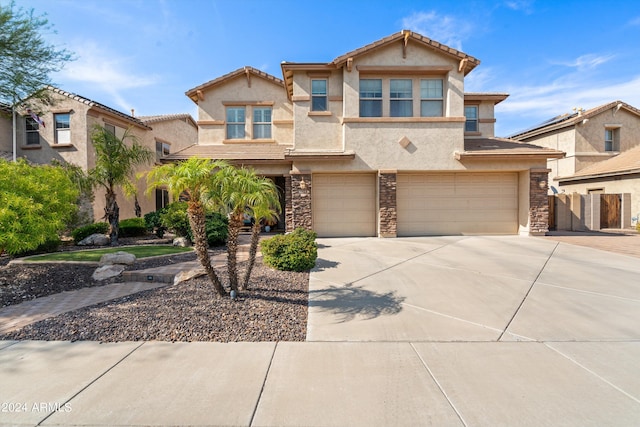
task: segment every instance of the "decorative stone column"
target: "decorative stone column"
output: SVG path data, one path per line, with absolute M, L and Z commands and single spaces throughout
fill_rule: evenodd
M 530 235 L 545 235 L 548 231 L 548 217 L 549 213 L 548 198 L 548 177 L 549 169 L 530 169 L 529 211 Z
M 312 230 L 312 209 L 311 200 L 312 178 L 311 173 L 295 173 L 291 172 L 291 201 L 292 223 L 293 229 L 300 227 L 308 230 Z
M 379 237 L 397 237 L 397 205 L 396 200 L 397 178 L 397 170 L 380 170 L 378 174 L 378 184 L 379 190 L 378 194 L 379 200 Z
M 292 197 L 291 176 L 284 176 L 285 182 L 284 194 L 285 200 L 285 204 L 284 208 L 285 212 L 285 232 L 290 232 L 294 230 L 293 222 Z

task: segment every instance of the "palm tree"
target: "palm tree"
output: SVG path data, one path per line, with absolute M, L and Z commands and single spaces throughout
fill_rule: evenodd
M 255 262 L 259 240 L 259 236 L 262 221 L 268 223 L 278 220 L 281 209 L 278 190 L 273 181 L 264 177 L 259 177 L 257 183 L 258 197 L 254 199 L 253 203 L 250 207 L 252 213 L 255 220 L 252 229 L 251 243 L 250 247 L 248 263 L 243 280 L 242 285 L 243 290 L 247 289 L 251 273 Z
M 152 150 L 139 144 L 136 137 L 127 130 L 121 138 L 102 127 L 96 125 L 92 131 L 91 138 L 96 151 L 96 165 L 88 173 L 94 184 L 105 189 L 105 218 L 110 225 L 110 231 L 111 245 L 115 247 L 118 243 L 119 215 L 119 207 L 117 203 L 115 191 L 116 187 L 121 187 L 129 185 L 136 166 L 150 162 L 155 154 Z M 126 140 L 131 140 L 132 143 L 130 147 L 126 144 Z
M 244 222 L 245 214 L 249 212 L 248 208 L 256 196 L 256 181 L 257 175 L 252 169 L 242 168 L 228 168 L 222 173 L 221 182 L 221 192 L 218 200 L 229 217 L 227 244 L 227 267 L 231 289 L 237 292 L 238 288 L 237 255 L 238 241 L 238 237 Z
M 213 267 L 209 256 L 206 229 L 205 204 L 211 201 L 221 200 L 219 196 L 220 188 L 219 180 L 226 170 L 231 169 L 228 163 L 221 160 L 213 161 L 196 157 L 192 157 L 181 163 L 166 164 L 155 168 L 147 174 L 147 179 L 150 191 L 160 186 L 166 187 L 175 201 L 182 195 L 187 196 L 187 212 L 194 239 L 194 247 L 199 261 L 205 270 L 219 296 L 226 296 L 227 292 L 221 283 Z

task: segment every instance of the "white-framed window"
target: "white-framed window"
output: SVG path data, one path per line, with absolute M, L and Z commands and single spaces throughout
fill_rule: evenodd
M 155 191 L 156 207 L 156 211 L 166 207 L 170 202 L 169 201 L 169 194 L 167 189 L 161 188 L 156 188 Z
M 360 111 L 360 117 L 382 117 L 382 79 L 361 79 L 359 91 L 360 95 L 360 101 L 359 105 Z
M 55 132 L 55 144 L 71 144 L 70 133 L 70 113 L 61 113 L 59 114 L 54 114 Z
M 619 151 L 619 145 L 618 141 L 619 139 L 619 128 L 605 128 L 604 143 L 604 148 L 606 152 L 610 152 Z
M 479 132 L 478 123 L 478 106 L 472 105 L 474 106 L 465 106 L 464 111 L 466 120 L 465 123 L 465 132 Z
M 246 112 L 245 107 L 227 107 L 226 111 L 227 133 L 227 139 L 245 139 L 245 130 Z
M 160 162 L 159 161 L 170 154 L 170 145 L 167 143 L 160 141 L 156 141 L 156 161 Z
M 311 82 L 311 111 L 327 111 L 328 107 L 327 86 L 327 79 L 312 79 Z
M 253 107 L 252 111 L 253 115 L 253 139 L 271 139 L 272 107 Z
M 443 79 L 420 79 L 420 113 L 421 117 L 442 117 L 444 104 L 443 93 Z
M 26 145 L 36 145 L 40 144 L 39 125 L 37 121 L 30 117 L 25 117 L 25 125 Z
M 412 79 L 410 79 L 390 79 L 390 117 L 413 117 Z

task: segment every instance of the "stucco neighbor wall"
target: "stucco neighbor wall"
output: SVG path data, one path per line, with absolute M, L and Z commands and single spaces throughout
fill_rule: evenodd
M 12 120 L 10 116 L 5 116 L 0 110 L 0 151 L 13 152 L 13 145 L 12 124 Z
M 173 153 L 192 145 L 198 143 L 198 129 L 191 124 L 187 119 L 170 119 L 172 120 L 159 121 L 148 124 L 152 129 L 151 133 L 156 140 L 170 144 L 170 152 Z

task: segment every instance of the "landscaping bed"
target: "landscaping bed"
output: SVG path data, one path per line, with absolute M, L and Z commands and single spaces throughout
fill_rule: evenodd
M 306 337 L 309 274 L 279 271 L 263 265 L 259 257 L 252 273 L 251 288 L 242 292 L 236 300 L 217 297 L 208 277 L 204 276 L 178 284 L 139 293 L 73 311 L 32 324 L 22 329 L 0 336 L 0 340 L 87 340 L 107 342 L 152 340 L 167 341 L 304 341 Z M 63 291 L 123 281 L 120 277 L 100 282 L 92 281 L 91 276 L 96 267 L 80 264 L 60 263 L 8 264 L 8 257 L 0 257 L 0 307 Z M 195 253 L 191 252 L 146 260 L 142 259 L 126 269 L 133 270 L 144 269 L 168 264 L 195 260 Z M 226 268 L 217 268 L 217 272 L 223 283 L 228 283 Z M 238 263 L 241 276 L 247 263 Z M 217 248 L 213 252 L 222 252 L 226 248 Z

